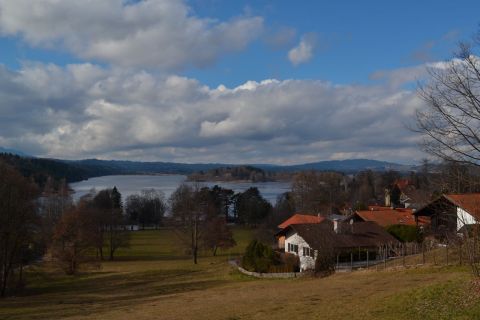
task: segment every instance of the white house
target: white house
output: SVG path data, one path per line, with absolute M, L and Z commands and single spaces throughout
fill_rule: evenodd
M 375 223 L 371 222 L 357 222 L 352 224 L 337 221 L 333 224 L 330 220 L 326 220 L 320 223 L 298 224 L 292 224 L 277 233 L 276 238 L 285 237 L 285 252 L 299 256 L 300 266 L 300 271 L 310 270 L 315 268 L 315 262 L 319 254 L 328 254 L 337 255 L 354 250 L 358 251 L 360 248 L 373 253 L 382 245 L 397 243 L 399 242 L 381 227 Z
M 285 252 L 287 252 L 299 256 L 300 264 L 300 270 L 305 271 L 310 269 L 314 269 L 315 265 L 315 261 L 317 253 L 305 240 L 299 233 L 295 228 L 290 228 L 285 235 Z

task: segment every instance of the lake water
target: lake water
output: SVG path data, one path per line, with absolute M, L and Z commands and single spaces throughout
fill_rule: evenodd
M 153 189 L 163 192 L 167 200 L 170 196 L 180 184 L 186 181 L 187 177 L 183 175 L 114 175 L 112 176 L 106 176 L 98 177 L 70 184 L 70 186 L 74 191 L 73 197 L 76 201 L 82 196 L 86 194 L 93 188 L 99 191 L 103 189 L 116 187 L 122 195 L 123 200 L 130 195 L 137 193 L 144 189 Z M 256 183 L 250 182 L 203 182 L 202 184 L 209 187 L 216 185 L 234 190 L 236 192 L 242 192 L 251 187 L 257 187 L 264 198 L 268 200 L 272 205 L 275 204 L 277 196 L 285 192 L 290 191 L 291 185 L 289 182 L 260 182 Z

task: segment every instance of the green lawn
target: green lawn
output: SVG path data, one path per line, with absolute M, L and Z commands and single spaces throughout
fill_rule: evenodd
M 189 257 L 184 255 L 174 233 L 169 229 L 133 232 L 130 248 L 119 251 L 116 261 L 103 263 L 100 269 L 85 270 L 78 276 L 65 276 L 49 265 L 36 266 L 28 271 L 29 285 L 22 295 L 0 300 L 0 319 L 53 319 L 60 318 L 83 319 L 250 319 L 416 319 L 480 319 L 480 306 L 477 288 L 472 286 L 467 267 L 432 267 L 395 271 L 378 271 L 371 270 L 340 274 L 324 279 L 308 278 L 304 279 L 260 280 L 250 278 L 240 274 L 228 265 L 227 260 L 240 254 L 252 237 L 252 230 L 236 228 L 234 233 L 238 246 L 226 251 L 220 251 L 216 258 L 207 252 L 201 254 L 198 265 L 194 265 Z

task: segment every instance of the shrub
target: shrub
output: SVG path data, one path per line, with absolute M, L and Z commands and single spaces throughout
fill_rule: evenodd
M 247 247 L 244 255 L 242 259 L 242 267 L 247 270 L 252 271 L 264 273 L 269 271 L 270 267 L 275 264 L 277 261 L 275 253 L 271 247 L 260 242 L 256 240 L 252 240 Z
M 335 271 L 336 258 L 336 254 L 334 249 L 330 247 L 331 248 L 324 248 L 323 250 L 319 250 L 315 262 L 315 274 L 322 277 L 330 275 L 334 273 Z
M 421 242 L 421 237 L 416 227 L 415 226 L 403 225 L 392 225 L 386 228 L 387 232 L 388 232 L 400 241 L 403 242 Z
M 290 272 L 299 272 L 300 270 L 300 261 L 299 256 L 293 254 L 287 253 L 285 253 L 284 260 L 285 261 L 283 261 L 289 273 Z

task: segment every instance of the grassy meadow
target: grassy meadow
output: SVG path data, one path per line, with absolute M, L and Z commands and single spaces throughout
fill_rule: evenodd
M 230 250 L 220 251 L 215 258 L 208 252 L 202 253 L 198 265 L 194 265 L 189 257 L 184 255 L 173 232 L 168 229 L 132 232 L 131 247 L 118 252 L 116 261 L 102 263 L 101 268 L 86 270 L 75 276 L 66 276 L 52 266 L 46 264 L 32 267 L 28 271 L 28 287 L 20 295 L 0 300 L 0 319 L 136 319 L 316 319 L 480 319 L 480 302 L 479 287 L 474 285 L 465 266 L 433 266 L 400 270 L 381 271 L 369 270 L 350 273 L 340 273 L 327 278 L 277 279 L 255 279 L 242 275 L 228 265 L 227 260 L 241 254 L 252 237 L 252 230 L 237 228 L 233 232 L 238 245 Z

